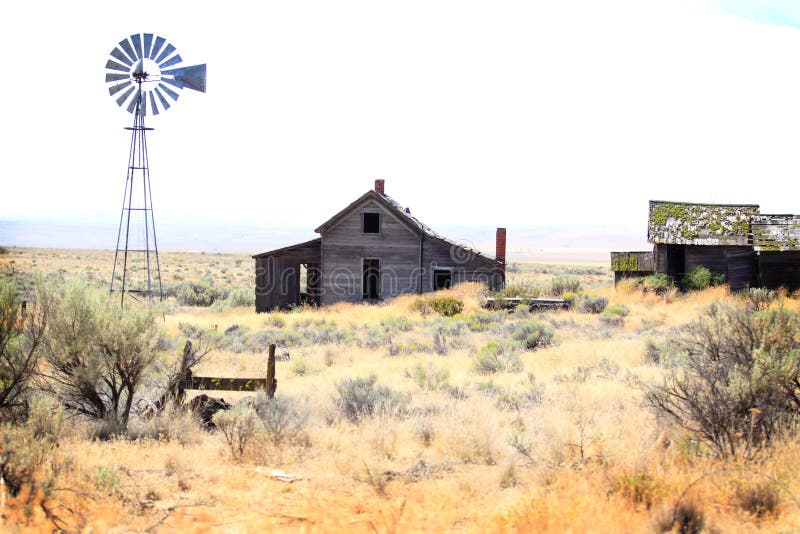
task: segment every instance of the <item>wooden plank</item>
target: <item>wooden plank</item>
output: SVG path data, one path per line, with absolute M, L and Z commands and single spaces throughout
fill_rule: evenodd
M 195 390 L 234 391 L 256 391 L 260 389 L 266 390 L 267 382 L 264 377 L 256 378 L 225 378 L 211 377 L 193 376 L 187 383 L 186 389 Z

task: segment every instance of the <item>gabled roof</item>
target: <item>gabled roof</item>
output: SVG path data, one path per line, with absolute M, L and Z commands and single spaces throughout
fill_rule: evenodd
M 759 213 L 759 206 L 747 204 L 708 204 L 660 201 L 649 201 L 648 238 L 649 243 L 696 245 L 723 245 L 727 246 L 752 244 L 750 233 L 751 220 Z
M 477 250 L 451 240 L 437 233 L 428 226 L 411 214 L 409 208 L 404 208 L 396 201 L 387 195 L 379 193 L 374 190 L 369 190 L 342 210 L 329 219 L 318 227 L 314 232 L 321 233 L 333 227 L 354 209 L 368 199 L 372 199 L 383 206 L 414 231 L 427 237 L 437 239 L 450 245 L 455 246 L 491 261 L 496 261 Z

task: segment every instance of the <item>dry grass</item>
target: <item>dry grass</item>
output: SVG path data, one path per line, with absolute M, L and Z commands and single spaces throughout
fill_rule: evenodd
M 645 339 L 662 337 L 693 318 L 709 301 L 730 298 L 723 287 L 666 300 L 658 296 L 613 290 L 608 273 L 581 276 L 585 289 L 631 309 L 621 326 L 608 326 L 599 316 L 566 310 L 533 315 L 556 329 L 556 344 L 533 352 L 519 352 L 524 371 L 482 376 L 473 371 L 473 356 L 480 346 L 509 336 L 502 327 L 452 336 L 445 356 L 433 351 L 432 329 L 443 319 L 412 312 L 413 297 L 404 297 L 378 306 L 344 305 L 256 316 L 249 308 L 214 311 L 173 306 L 165 318 L 165 330 L 177 336 L 180 321 L 224 330 L 234 324 L 251 334 L 283 324 L 280 330 L 299 331 L 332 322 L 352 335 L 348 342 L 304 345 L 288 347 L 292 360 L 277 362 L 278 395 L 291 399 L 308 414 L 302 425 L 308 440 L 279 445 L 256 439 L 241 462 L 233 461 L 222 436 L 182 425 L 176 432 L 186 439 L 99 442 L 88 439 L 86 431 L 73 428 L 56 452 L 64 464 L 49 502 L 70 528 L 131 531 L 240 532 L 259 530 L 378 532 L 412 531 L 629 532 L 669 531 L 675 517 L 700 516 L 706 528 L 721 531 L 792 531 L 800 529 L 799 444 L 783 441 L 757 463 L 726 465 L 694 455 L 683 434 L 660 424 L 642 404 L 636 380 L 656 379 L 662 370 L 644 360 Z M 336 384 L 345 379 L 373 375 L 385 386 L 408 398 L 402 409 L 351 423 L 336 411 Z M 266 358 L 262 352 L 221 350 L 208 357 L 198 372 L 234 376 L 262 375 Z M 370 348 L 363 343 L 367 330 L 403 317 L 414 323 L 409 331 L 391 330 L 392 342 L 416 348 L 391 355 L 387 344 Z M 0 529 L 23 523 L 35 531 L 53 523 L 43 512 L 27 513 L 19 497 L 5 501 Z M 25 257 L 58 270 L 58 259 L 86 258 L 85 252 L 13 251 L 17 269 Z M 447 369 L 446 387 L 424 390 L 414 378 L 415 368 Z M 465 303 L 464 320 L 479 311 L 480 291 L 474 286 L 453 290 Z M 529 264 L 515 272 L 541 282 L 565 270 Z M 272 468 L 298 475 L 303 479 L 289 484 L 269 476 Z M 184 265 L 205 260 L 201 255 L 185 255 Z M 529 318 L 509 315 L 504 322 L 514 324 Z M 788 298 L 783 305 L 795 308 L 798 302 Z M 241 395 L 225 394 L 227 401 Z

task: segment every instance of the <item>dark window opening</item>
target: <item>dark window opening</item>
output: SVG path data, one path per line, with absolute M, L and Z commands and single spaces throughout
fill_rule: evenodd
M 446 270 L 438 269 L 434 271 L 433 283 L 434 285 L 433 290 L 448 289 L 452 286 L 452 271 L 448 269 Z
M 363 268 L 363 299 L 378 299 L 380 296 L 380 263 L 378 259 L 364 259 L 362 264 Z
M 372 213 L 364 212 L 363 215 L 363 233 L 380 233 L 380 213 Z

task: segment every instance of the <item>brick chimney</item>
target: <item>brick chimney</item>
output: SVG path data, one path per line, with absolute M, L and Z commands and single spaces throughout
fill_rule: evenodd
M 496 233 L 496 259 L 498 262 L 497 269 L 497 273 L 499 280 L 497 285 L 501 285 L 498 289 L 503 287 L 505 283 L 506 255 L 506 228 L 497 228 Z
M 376 179 L 375 182 L 374 191 L 382 195 L 385 194 L 384 191 L 385 180 L 383 179 Z

